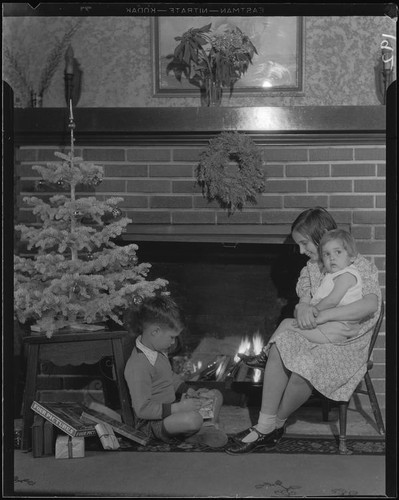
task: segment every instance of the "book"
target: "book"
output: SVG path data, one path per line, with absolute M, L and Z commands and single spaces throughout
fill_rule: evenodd
M 187 392 L 182 395 L 181 400 L 186 399 L 192 398 L 196 398 L 200 399 L 201 403 L 201 407 L 198 411 L 204 419 L 210 419 L 214 417 L 214 412 L 216 401 L 215 393 L 211 390 L 205 388 L 201 388 L 196 390 L 189 388 Z
M 145 446 L 148 443 L 149 439 L 143 432 L 139 431 L 128 425 L 120 422 L 106 415 L 86 407 L 82 413 L 82 417 L 97 423 L 105 423 L 110 425 L 114 431 L 116 433 Z
M 73 437 L 77 437 L 96 436 L 97 434 L 94 426 L 92 422 L 88 422 L 81 418 L 83 406 L 78 403 L 40 403 L 36 401 L 32 402 L 31 409 L 67 434 Z
M 39 415 L 35 415 L 31 429 L 32 431 L 32 453 L 34 458 L 37 458 L 43 456 L 44 430 L 44 418 Z
M 87 405 L 89 409 L 90 409 L 106 415 L 109 417 L 122 423 L 122 418 L 120 414 L 108 407 L 100 403 L 93 401 L 92 401 Z
M 50 421 L 46 420 L 44 422 L 44 447 L 43 454 L 46 455 L 54 455 L 55 439 L 54 426 Z

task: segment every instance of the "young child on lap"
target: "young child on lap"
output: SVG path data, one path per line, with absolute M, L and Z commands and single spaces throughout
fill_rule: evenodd
M 321 240 L 318 248 L 320 259 L 324 267 L 324 275 L 316 292 L 309 303 L 317 309 L 319 315 L 315 322 L 320 323 L 317 328 L 305 330 L 298 327 L 296 320 L 288 318 L 282 321 L 270 340 L 274 339 L 279 332 L 293 329 L 309 340 L 315 343 L 326 343 L 331 342 L 336 343 L 343 342 L 357 334 L 361 326 L 359 321 L 329 321 L 322 323 L 320 312 L 352 303 L 362 298 L 362 279 L 356 268 L 352 265 L 357 255 L 356 244 L 351 234 L 344 230 L 336 229 L 325 233 Z
M 201 405 L 200 399 L 195 397 L 176 401 L 176 391 L 184 382 L 183 378 L 173 372 L 168 357 L 167 352 L 173 345 L 183 328 L 179 310 L 173 299 L 167 295 L 161 295 L 143 300 L 140 306 L 131 308 L 127 320 L 128 331 L 136 331 L 140 333 L 125 368 L 124 374 L 130 393 L 132 406 L 136 417 L 136 423 L 135 427 L 145 433 L 149 438 L 157 438 L 167 443 L 177 436 L 186 437 L 198 434 L 203 437 L 199 441 L 214 447 L 223 446 L 227 441 L 227 436 L 216 428 L 203 428 L 203 418 L 199 412 Z M 222 401 L 222 394 L 218 391 L 211 391 L 216 392 L 217 402 L 215 406 L 215 415 L 211 422 L 216 424 Z

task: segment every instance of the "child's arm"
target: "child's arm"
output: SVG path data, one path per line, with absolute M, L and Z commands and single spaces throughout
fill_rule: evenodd
M 376 312 L 378 308 L 378 297 L 374 294 L 368 294 L 361 299 L 350 304 L 320 311 L 316 319 L 318 325 L 331 321 L 360 321 Z
M 296 292 L 299 298 L 299 302 L 295 307 L 294 316 L 299 327 L 303 329 L 315 328 L 317 325 L 315 319 L 317 312 L 313 305 L 310 304 L 311 298 L 311 284 L 308 264 L 301 270 L 296 287 Z
M 357 283 L 357 279 L 352 273 L 346 272 L 341 274 L 334 279 L 334 287 L 330 294 L 324 298 L 316 304 L 316 310 L 321 311 L 332 308 L 337 307 L 340 302 L 348 290 L 352 287 Z
M 159 419 L 162 418 L 163 410 L 162 403 L 153 401 L 152 396 L 152 383 L 147 360 L 143 356 L 140 358 L 136 358 L 133 362 L 129 359 L 125 369 L 125 378 L 129 389 L 132 405 L 135 413 L 138 418 L 149 420 Z

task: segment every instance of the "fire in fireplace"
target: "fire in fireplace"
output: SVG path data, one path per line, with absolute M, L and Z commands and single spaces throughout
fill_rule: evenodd
M 250 370 L 240 362 L 237 353 L 258 354 L 283 318 L 292 316 L 296 301 L 295 286 L 299 272 L 305 261 L 292 244 L 259 244 L 245 243 L 227 246 L 219 243 L 179 242 L 139 242 L 138 258 L 152 264 L 151 278 L 162 277 L 169 281 L 169 289 L 182 308 L 186 322 L 186 328 L 182 333 L 174 357 L 175 369 L 191 371 L 194 379 L 221 381 L 230 378 L 240 381 L 250 380 L 254 383 L 261 381 L 260 370 Z

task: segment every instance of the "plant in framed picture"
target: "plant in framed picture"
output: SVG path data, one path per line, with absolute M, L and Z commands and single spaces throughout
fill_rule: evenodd
M 178 43 L 173 55 L 169 56 L 171 60 L 166 69 L 167 73 L 173 72 L 177 80 L 181 81 L 183 76 L 193 85 L 197 86 L 200 90 L 202 104 L 208 106 L 220 105 L 223 89 L 228 87 L 231 96 L 235 84 L 247 70 L 252 61 L 253 57 L 258 51 L 247 35 L 235 26 L 229 26 L 222 32 L 212 32 L 212 23 L 199 28 L 191 28 L 180 36 L 174 37 Z
M 161 16 L 151 19 L 153 78 L 153 97 L 188 97 L 201 98 L 201 105 L 220 105 L 221 94 L 223 93 L 222 103 L 226 103 L 226 98 L 233 101 L 243 97 L 302 96 L 304 85 L 304 18 L 296 16 L 271 17 L 209 16 L 198 18 Z M 213 83 L 214 94 L 216 102 L 212 102 L 209 83 Z

